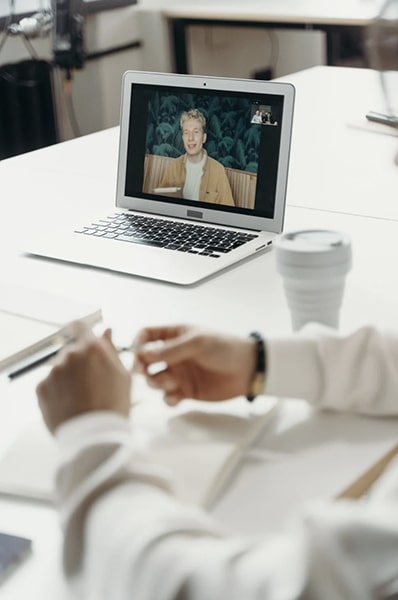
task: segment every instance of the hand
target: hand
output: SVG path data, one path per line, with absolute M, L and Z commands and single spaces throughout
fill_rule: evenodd
M 161 340 L 165 343 L 155 349 L 142 350 L 136 357 L 135 369 L 143 373 L 151 386 L 163 390 L 165 401 L 170 405 L 174 405 L 184 398 L 190 398 L 210 401 L 227 399 L 248 393 L 255 373 L 256 361 L 256 348 L 254 340 L 206 332 L 190 327 L 181 325 L 177 326 L 145 328 L 139 333 L 135 341 L 140 344 Z M 164 360 L 168 365 L 164 370 L 156 374 L 151 374 L 150 365 Z
M 75 341 L 67 346 L 58 354 L 50 374 L 38 385 L 36 390 L 41 410 L 47 426 L 51 432 L 64 422 L 73 417 L 91 411 L 104 410 L 115 411 L 127 417 L 130 407 L 130 398 L 131 376 L 122 364 L 112 343 L 110 329 L 101 337 L 96 337 L 88 327 L 81 322 L 77 322 L 72 331 L 72 335 Z

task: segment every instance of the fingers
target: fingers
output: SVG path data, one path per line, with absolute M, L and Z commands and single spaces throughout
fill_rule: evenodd
M 123 366 L 111 341 L 111 331 L 107 329 L 101 337 L 96 337 L 89 328 L 80 323 L 71 326 L 71 332 L 75 336 L 74 341 L 67 345 L 57 357 L 57 362 L 47 376 L 36 388 L 39 404 L 45 421 L 49 429 L 54 432 L 59 425 L 71 418 L 89 411 L 110 410 L 119 413 L 124 416 L 128 415 L 130 407 L 130 398 L 131 376 Z
M 168 393 L 164 393 L 164 400 L 167 405 L 172 406 L 176 406 L 180 401 L 184 399 L 184 397 L 180 394 L 176 392 L 172 393 L 172 392 Z
M 102 338 L 106 340 L 111 343 L 112 343 L 112 330 L 111 328 L 107 328 L 104 332 L 102 336 Z
M 182 391 L 177 380 L 171 376 L 171 375 L 168 371 L 164 371 L 155 375 L 147 377 L 147 381 L 150 387 L 163 391 L 163 397 L 165 402 L 170 406 L 174 406 L 178 403 L 185 398 L 185 396 Z
M 67 330 L 68 334 L 72 341 L 71 343 L 76 343 L 78 344 L 85 343 L 99 339 L 103 340 L 107 343 L 114 347 L 112 341 L 112 328 L 107 328 L 102 335 L 98 338 L 93 332 L 91 327 L 81 320 L 77 320 L 70 323 Z
M 183 399 L 189 397 L 194 397 L 195 378 L 193 374 L 198 360 L 203 351 L 206 337 L 194 328 L 182 325 L 171 327 L 164 327 L 148 328 L 142 331 L 136 339 L 141 343 L 146 344 L 150 347 L 142 349 L 136 356 L 136 360 L 133 368 L 135 372 L 139 372 L 145 376 L 149 385 L 163 391 L 165 403 L 173 406 Z M 158 341 L 160 338 L 164 343 L 157 347 L 150 346 L 150 342 Z M 157 369 L 158 365 L 162 368 Z
M 177 337 L 181 335 L 187 330 L 187 326 L 183 325 L 175 325 L 171 326 L 166 326 L 148 327 L 141 330 L 137 335 L 134 341 L 138 344 L 143 344 L 154 341 L 163 340 L 168 340 Z
M 154 375 L 149 375 L 147 378 L 149 385 L 154 388 L 160 389 L 167 393 L 168 392 L 174 392 L 178 389 L 178 384 L 175 378 L 171 374 L 168 370 L 164 370 Z
M 148 349 L 140 351 L 136 354 L 134 362 L 132 366 L 132 372 L 139 373 L 146 375 L 148 374 L 148 366 L 157 363 L 162 363 L 167 362 L 164 356 L 171 339 L 175 345 L 178 341 L 187 331 L 188 327 L 184 325 L 175 325 L 173 326 L 168 326 L 148 327 L 141 330 L 134 339 L 134 343 L 138 345 L 148 345 Z M 152 342 L 158 342 L 162 341 L 166 342 L 162 345 L 149 348 Z
M 73 340 L 80 341 L 93 339 L 95 337 L 90 326 L 88 326 L 85 322 L 81 320 L 71 322 L 68 328 L 68 333 Z
M 90 327 L 82 321 L 75 321 L 69 325 L 68 332 L 71 338 L 70 342 L 66 343 L 57 356 L 53 364 L 56 366 L 62 364 L 66 360 L 70 359 L 71 355 L 84 354 L 88 356 L 93 353 L 97 353 L 98 355 L 102 355 L 105 360 L 105 353 L 115 365 L 122 365 L 118 354 L 112 341 L 112 330 L 108 327 L 101 336 L 95 335 Z
M 55 366 L 62 364 L 66 357 L 72 352 L 82 348 L 88 342 L 96 339 L 91 328 L 83 320 L 78 320 L 70 323 L 66 329 L 68 340 L 54 358 L 51 362 Z
M 176 365 L 185 361 L 193 359 L 201 353 L 202 349 L 200 336 L 195 334 L 195 330 L 185 328 L 182 330 L 180 329 L 177 336 L 166 339 L 164 344 L 158 347 L 144 349 L 138 353 L 137 358 L 146 366 L 158 362 L 165 362 L 170 366 Z

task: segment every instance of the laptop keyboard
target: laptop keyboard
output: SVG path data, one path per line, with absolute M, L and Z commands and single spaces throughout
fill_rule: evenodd
M 194 224 L 160 219 L 152 217 L 138 215 L 116 214 L 75 232 L 78 233 L 132 243 L 140 244 L 217 258 L 231 251 L 256 238 L 258 234 L 245 233 L 226 229 L 218 229 L 200 224 Z

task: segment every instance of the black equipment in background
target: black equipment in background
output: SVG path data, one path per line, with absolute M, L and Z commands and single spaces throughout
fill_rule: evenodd
M 82 11 L 82 0 L 52 0 L 53 24 L 53 51 L 54 63 L 60 67 L 69 70 L 82 68 L 86 58 L 86 54 L 84 48 L 84 28 L 85 20 Z
M 53 144 L 58 141 L 57 123 L 54 104 L 52 78 L 52 65 L 45 61 L 41 60 L 30 59 L 16 63 L 1 65 L 0 70 L 0 159 L 9 157 Z
M 61 141 L 58 129 L 57 108 L 54 97 L 54 74 L 58 68 L 63 71 L 65 85 L 64 90 L 69 112 L 73 112 L 70 83 L 75 70 L 83 68 L 87 60 L 96 60 L 105 56 L 141 46 L 141 41 L 135 41 L 87 54 L 85 48 L 85 18 L 88 13 L 99 9 L 103 10 L 135 4 L 137 0 L 51 0 L 51 9 L 44 9 L 16 22 L 14 9 L 15 1 L 10 0 L 12 9 L 2 35 L 0 30 L 0 53 L 9 36 L 19 36 L 29 51 L 31 59 L 0 66 L 0 160 Z M 28 38 L 44 37 L 51 34 L 53 57 L 51 63 L 39 59 Z M 75 135 L 79 135 L 79 128 L 72 125 Z

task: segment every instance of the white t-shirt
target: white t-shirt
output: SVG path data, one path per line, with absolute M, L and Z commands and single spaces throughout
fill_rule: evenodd
M 187 199 L 195 200 L 199 200 L 199 194 L 200 186 L 205 160 L 206 158 L 204 153 L 200 162 L 193 162 L 187 158 L 186 163 L 186 176 L 185 183 L 183 189 L 183 197 Z

